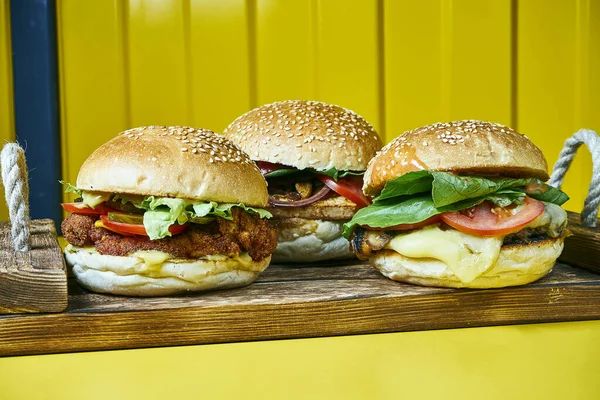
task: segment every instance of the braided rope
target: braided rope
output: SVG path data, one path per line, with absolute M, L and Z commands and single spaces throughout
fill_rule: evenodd
M 24 153 L 23 149 L 16 143 L 10 143 L 5 145 L 0 154 L 2 176 L 5 192 L 5 196 L 11 222 L 11 237 L 14 250 L 18 252 L 26 252 L 30 250 L 29 214 L 28 199 L 29 195 L 28 182 L 28 177 Z
M 560 188 L 563 182 L 566 173 L 578 149 L 582 144 L 586 144 L 592 155 L 593 167 L 593 173 L 587 196 L 585 200 L 583 209 L 581 213 L 581 222 L 583 226 L 590 227 L 595 227 L 600 203 L 600 138 L 593 130 L 581 129 L 570 138 L 566 140 L 558 159 L 554 166 L 552 175 L 547 184 Z

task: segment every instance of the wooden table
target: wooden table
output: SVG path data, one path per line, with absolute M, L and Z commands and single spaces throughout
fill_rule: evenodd
M 326 266 L 270 266 L 254 284 L 243 288 L 177 297 L 132 298 L 91 293 L 70 282 L 69 289 L 69 305 L 66 312 L 54 314 L 25 314 L 0 316 L 0 355 L 18 355 L 234 342 L 258 340 L 299 338 L 516 324 L 600 319 L 600 275 L 560 263 L 542 280 L 525 286 L 485 290 L 427 288 L 391 281 L 363 262 Z

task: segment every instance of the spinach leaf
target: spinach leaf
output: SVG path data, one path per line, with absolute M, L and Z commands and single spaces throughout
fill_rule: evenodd
M 356 225 L 366 225 L 376 228 L 383 228 L 401 224 L 409 224 L 421 222 L 433 216 L 441 213 L 434 205 L 430 195 L 413 197 L 405 201 L 397 203 L 390 203 L 382 202 L 360 209 L 349 222 L 344 225 L 344 237 L 348 238 L 351 232 Z
M 287 176 L 307 171 L 316 174 L 323 174 L 331 177 L 336 181 L 341 178 L 349 176 L 360 176 L 364 175 L 364 171 L 346 171 L 348 170 L 341 171 L 333 167 L 326 170 L 317 170 L 312 168 L 301 170 L 293 168 L 286 168 L 273 171 L 265 175 L 265 178 L 276 178 L 284 176 Z

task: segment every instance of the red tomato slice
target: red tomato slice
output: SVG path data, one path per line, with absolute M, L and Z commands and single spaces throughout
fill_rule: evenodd
M 348 199 L 358 205 L 360 208 L 365 207 L 371 204 L 370 200 L 362 192 L 363 179 L 359 176 L 355 176 L 340 178 L 337 182 L 330 176 L 319 174 L 315 176 L 331 189 L 340 195 Z
M 137 235 L 148 236 L 143 224 L 130 224 L 118 222 L 110 221 L 107 215 L 101 215 L 101 219 L 104 226 L 108 229 L 117 233 L 127 235 Z M 174 235 L 184 232 L 187 229 L 188 225 L 187 223 L 182 225 L 176 224 L 169 227 L 169 232 Z
M 438 223 L 441 219 L 439 214 L 417 223 L 409 224 L 401 224 L 393 226 L 385 227 L 382 228 L 378 227 L 371 227 L 368 225 L 363 225 L 364 228 L 372 230 L 409 230 L 422 228 L 422 227 Z
M 82 202 L 75 202 L 73 203 L 60 203 L 63 209 L 68 212 L 74 213 L 95 215 L 106 214 L 114 211 L 116 211 L 102 203 L 93 208 L 83 204 Z
M 274 171 L 284 168 L 293 168 L 291 167 L 287 167 L 280 164 L 273 163 L 265 161 L 258 161 L 257 164 L 263 176 Z
M 493 203 L 486 201 L 475 207 L 468 210 L 469 215 L 465 215 L 464 211 L 460 212 L 448 212 L 441 214 L 441 218 L 445 223 L 458 230 L 467 233 L 483 236 L 491 236 L 507 234 L 517 231 L 538 217 L 545 209 L 543 202 L 525 196 L 525 204 L 523 208 L 513 215 L 507 210 L 496 210 Z

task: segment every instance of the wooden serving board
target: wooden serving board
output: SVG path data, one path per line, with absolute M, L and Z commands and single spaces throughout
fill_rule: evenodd
M 568 227 L 573 235 L 565 239 L 565 247 L 559 259 L 568 264 L 575 265 L 595 272 L 600 273 L 600 219 L 597 220 L 596 228 L 588 228 L 581 225 L 580 220 L 580 214 L 572 212 L 568 212 Z
M 31 251 L 24 253 L 14 253 L 10 238 L 10 222 L 0 222 L 0 314 L 13 313 L 61 312 L 67 307 L 67 274 L 64 258 L 57 240 L 57 236 L 53 221 L 48 219 L 32 220 L 30 226 L 30 241 Z M 0 334 L 0 343 L 3 338 Z
M 420 287 L 391 281 L 364 263 L 355 262 L 344 265 L 283 267 L 272 264 L 252 285 L 243 288 L 177 297 L 149 298 L 130 298 L 89 293 L 71 281 L 69 287 L 69 304 L 66 312 L 57 314 L 0 315 L 0 355 L 5 356 L 181 345 L 392 332 L 498 325 L 600 319 L 600 275 L 561 263 L 544 279 L 526 286 L 487 290 L 447 289 Z

